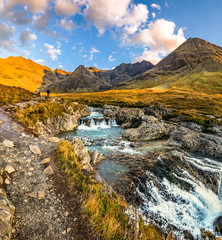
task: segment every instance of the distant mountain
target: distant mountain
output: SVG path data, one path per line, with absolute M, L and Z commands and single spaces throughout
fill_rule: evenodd
M 210 86 L 211 83 L 222 89 L 222 73 L 222 48 L 216 45 L 210 43 L 204 40 L 197 38 L 190 38 L 175 50 L 162 60 L 153 68 L 137 76 L 133 79 L 120 84 L 116 87 L 125 88 L 132 88 L 137 87 L 141 88 L 152 87 L 167 88 L 165 87 L 174 88 L 181 88 L 192 89 L 196 90 L 204 88 L 204 83 L 206 86 L 206 78 L 209 77 L 207 85 L 213 90 L 213 86 Z M 212 76 L 217 78 L 216 82 L 208 76 Z
M 50 72 L 46 74 L 44 83 L 45 83 L 43 90 L 48 88 L 52 91 L 57 92 L 87 92 L 107 90 L 113 88 L 117 84 L 133 78 L 134 77 L 152 68 L 154 66 L 150 62 L 142 61 L 141 63 L 129 64 L 122 63 L 113 70 L 100 70 L 96 68 L 92 67 L 86 68 L 81 64 L 72 74 L 68 74 L 62 78 L 60 76 L 56 76 Z M 48 83 L 51 81 L 51 84 Z

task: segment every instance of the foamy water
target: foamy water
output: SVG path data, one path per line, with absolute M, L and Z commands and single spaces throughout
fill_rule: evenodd
M 138 188 L 137 190 L 144 202 L 143 207 L 139 211 L 143 214 L 145 219 L 149 222 L 149 219 L 146 218 L 147 213 L 155 215 L 158 220 L 166 222 L 165 226 L 161 226 L 161 228 L 166 230 L 170 223 L 180 229 L 189 231 L 192 235 L 196 237 L 200 235 L 200 229 L 204 228 L 209 231 L 214 232 L 213 224 L 216 218 L 222 214 L 222 203 L 219 196 L 210 189 L 205 186 L 202 182 L 185 170 L 178 169 L 179 175 L 175 173 L 173 175 L 179 179 L 184 180 L 192 186 L 192 190 L 187 191 L 174 183 L 171 182 L 165 178 L 161 180 L 150 172 L 146 171 L 151 180 L 153 177 L 160 187 L 158 189 L 152 180 L 146 181 L 146 187 L 150 195 L 149 198 L 143 193 L 141 193 Z M 207 158 L 200 159 L 191 157 L 186 157 L 184 161 L 191 163 L 200 169 L 208 172 L 217 173 L 219 176 L 218 183 L 220 186 L 221 178 L 222 163 L 217 162 Z M 185 239 L 180 233 L 177 237 L 180 239 Z

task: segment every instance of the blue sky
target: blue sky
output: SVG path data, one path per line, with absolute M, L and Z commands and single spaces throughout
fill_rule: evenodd
M 190 37 L 199 37 L 216 44 L 222 47 L 222 0 L 156 0 L 152 1 L 148 0 L 39 0 L 0 0 L 0 57 L 17 56 L 22 56 L 33 60 L 52 69 L 61 68 L 68 71 L 72 71 L 81 64 L 88 66 L 95 66 L 101 69 L 111 69 L 123 62 L 127 63 L 145 60 L 148 60 L 155 64 L 162 58 L 168 54 Z

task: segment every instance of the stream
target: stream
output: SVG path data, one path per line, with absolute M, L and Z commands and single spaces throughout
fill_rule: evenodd
M 144 172 L 145 178 L 141 179 L 137 176 L 135 176 L 136 191 L 142 200 L 142 206 L 138 206 L 138 210 L 148 224 L 155 222 L 161 229 L 167 233 L 170 229 L 174 229 L 174 235 L 179 239 L 192 239 L 185 237 L 184 231 L 189 231 L 196 239 L 200 234 L 200 229 L 203 228 L 207 231 L 215 232 L 213 224 L 216 218 L 222 215 L 222 163 L 216 159 L 212 159 L 200 156 L 196 156 L 185 153 L 174 151 L 174 154 L 169 154 L 169 158 L 163 159 L 158 155 L 153 164 L 147 164 L 143 159 L 148 154 L 154 152 L 163 152 L 168 150 L 163 141 L 152 141 L 146 144 L 132 143 L 121 138 L 123 131 L 114 119 L 105 118 L 99 109 L 92 109 L 90 116 L 80 119 L 79 127 L 74 131 L 61 134 L 60 137 L 64 138 L 69 137 L 77 137 L 81 139 L 90 151 L 98 150 L 99 152 L 104 154 L 104 161 L 98 165 L 98 172 L 106 182 L 114 184 L 123 175 L 131 170 L 132 164 L 132 158 L 138 166 L 143 161 L 143 166 L 139 166 Z

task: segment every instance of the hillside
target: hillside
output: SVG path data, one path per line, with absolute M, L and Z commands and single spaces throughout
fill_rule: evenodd
M 117 86 L 120 88 L 148 88 L 152 87 L 161 88 L 169 88 L 201 90 L 208 92 L 217 93 L 222 93 L 222 72 L 222 48 L 216 45 L 210 43 L 204 40 L 197 38 L 190 38 L 184 43 L 180 46 L 174 51 L 162 60 L 153 68 L 147 71 L 136 77 L 131 81 L 127 81 Z
M 33 92 L 39 87 L 40 87 L 43 81 L 42 79 L 45 74 L 44 72 L 45 70 L 49 71 L 53 71 L 50 68 L 43 66 L 32 61 L 24 58 L 22 57 L 9 57 L 5 59 L 1 58 L 0 61 L 0 84 L 11 86 L 20 87 L 29 90 Z

